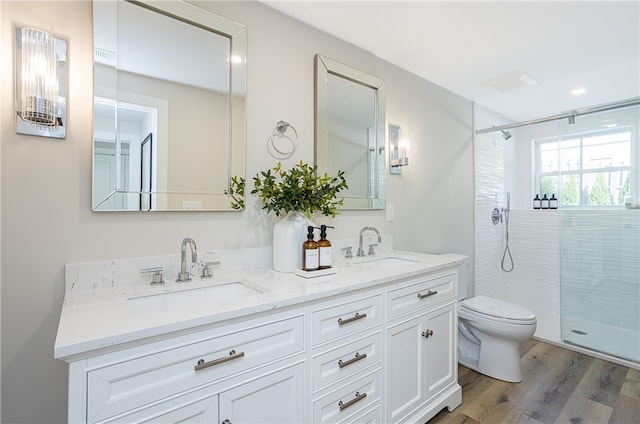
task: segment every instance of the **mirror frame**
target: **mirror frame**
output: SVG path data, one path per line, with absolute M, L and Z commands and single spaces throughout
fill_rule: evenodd
M 142 0 L 116 0 L 124 1 L 225 37 L 230 39 L 230 56 L 243 58 L 240 64 L 229 59 L 230 84 L 229 89 L 229 114 L 228 125 L 229 129 L 228 146 L 226 191 L 222 193 L 170 193 L 153 191 L 149 193 L 124 191 L 117 186 L 108 198 L 93 202 L 93 193 L 91 209 L 95 212 L 184 211 L 236 211 L 231 206 L 232 198 L 225 192 L 230 189 L 231 177 L 236 176 L 245 177 L 246 161 L 245 157 L 246 145 L 246 86 L 247 30 L 246 26 L 228 19 L 206 9 L 182 1 Z M 207 199 L 215 204 L 215 207 L 198 209 L 174 208 L 150 209 L 99 209 L 100 205 L 115 195 L 127 196 L 133 194 L 154 196 L 168 199 L 172 195 L 180 195 L 189 200 L 195 196 Z M 92 140 L 92 193 L 94 185 L 95 173 L 94 168 L 95 144 Z M 116 104 L 121 101 L 116 93 Z M 167 125 L 160 122 L 159 125 Z
M 315 69 L 315 163 L 320 174 L 328 171 L 329 126 L 327 108 L 327 84 L 329 75 L 334 75 L 364 86 L 371 88 L 375 91 L 375 142 L 377 155 L 375 155 L 377 175 L 370 178 L 376 178 L 373 185 L 375 188 L 368 198 L 362 197 L 344 197 L 344 204 L 340 209 L 346 210 L 369 209 L 382 209 L 386 208 L 385 197 L 385 179 L 386 175 L 385 150 L 385 84 L 383 80 L 329 58 L 316 54 L 315 59 L 316 64 Z M 348 184 L 348 174 L 346 176 Z

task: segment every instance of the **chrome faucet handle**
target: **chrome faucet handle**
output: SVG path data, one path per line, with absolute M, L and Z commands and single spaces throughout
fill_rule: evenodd
M 345 252 L 345 259 L 349 259 L 353 258 L 352 250 L 352 246 L 348 246 L 340 249 L 344 252 Z
M 368 253 L 369 256 L 374 256 L 375 254 L 374 247 L 376 247 L 380 245 L 377 243 L 372 243 L 374 244 L 369 244 L 369 248 Z
M 152 274 L 151 281 L 150 285 L 162 285 L 164 284 L 163 275 L 163 267 L 154 267 L 150 268 L 140 269 L 140 273 L 145 274 Z
M 203 278 L 211 278 L 213 275 L 213 269 L 212 269 L 214 265 L 220 265 L 220 261 L 210 261 L 208 262 L 201 262 L 201 264 L 202 268 L 200 277 Z

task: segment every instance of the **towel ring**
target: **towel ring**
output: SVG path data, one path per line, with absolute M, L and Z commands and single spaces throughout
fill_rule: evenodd
M 267 150 L 271 156 L 277 159 L 286 159 L 292 156 L 296 149 L 298 144 L 298 135 L 296 130 L 292 125 L 287 122 L 281 120 L 276 123 L 271 135 L 267 140 Z M 284 147 L 278 146 L 274 138 L 283 139 L 288 142 Z M 289 135 L 287 135 L 287 130 L 290 128 L 296 136 L 293 138 Z

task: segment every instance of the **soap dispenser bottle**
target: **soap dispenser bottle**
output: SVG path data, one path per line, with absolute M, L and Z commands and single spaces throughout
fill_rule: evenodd
M 306 240 L 302 246 L 302 269 L 305 271 L 313 271 L 318 269 L 319 263 L 319 256 L 318 243 L 314 241 L 314 226 L 308 226 L 307 242 Z
M 535 197 L 533 200 L 533 209 L 540 209 L 541 207 L 541 200 L 538 194 L 537 193 Z
M 550 203 L 546 193 L 545 193 L 541 201 L 541 209 L 549 209 L 549 205 Z
M 319 269 L 324 269 L 331 268 L 332 264 L 332 255 L 331 242 L 326 239 L 326 229 L 335 227 L 324 225 L 320 225 L 320 240 L 317 242 L 319 251 Z
M 552 194 L 552 196 L 549 201 L 549 208 L 552 209 L 558 209 L 558 200 L 555 196 L 555 194 Z

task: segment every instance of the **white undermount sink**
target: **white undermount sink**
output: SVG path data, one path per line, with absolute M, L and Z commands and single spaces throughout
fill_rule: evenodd
M 208 286 L 194 287 L 188 287 L 189 283 L 181 283 L 185 287 L 179 290 L 166 291 L 159 293 L 141 294 L 129 297 L 128 300 L 132 302 L 139 303 L 144 302 L 145 304 L 154 303 L 158 306 L 177 307 L 187 304 L 211 304 L 224 301 L 232 300 L 264 293 L 265 290 L 256 286 L 251 286 L 240 281 L 231 281 Z
M 380 269 L 392 269 L 403 266 L 417 263 L 422 261 L 410 258 L 398 256 L 382 256 L 380 257 L 376 257 L 369 259 L 367 259 L 357 262 L 357 264 L 364 266 Z

